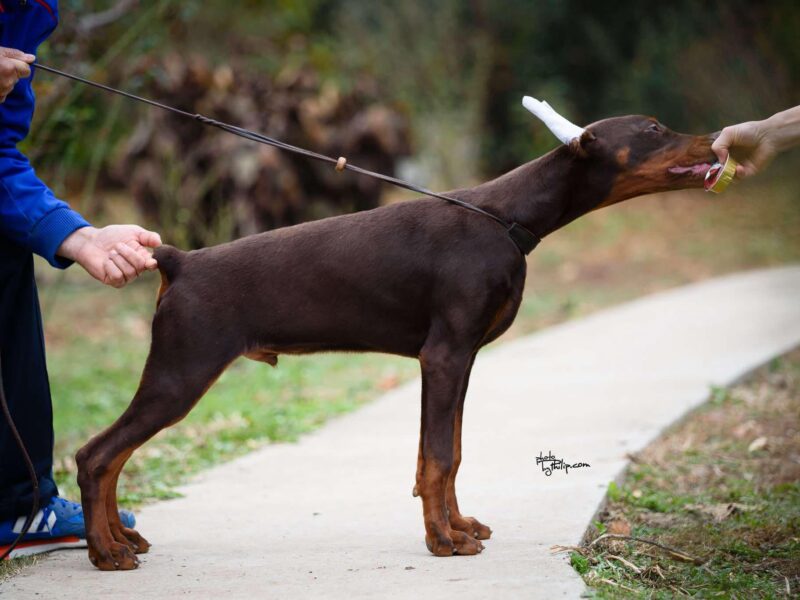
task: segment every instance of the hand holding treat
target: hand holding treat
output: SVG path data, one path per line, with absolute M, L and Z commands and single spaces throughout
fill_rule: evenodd
M 752 121 L 724 128 L 712 146 L 720 162 L 710 170 L 706 180 L 706 189 L 713 191 L 722 191 L 714 188 L 719 180 L 729 177 L 723 173 L 729 169 L 731 180 L 734 174 L 741 178 L 752 176 L 764 169 L 776 154 L 800 143 L 800 105 L 776 114 L 762 121 Z M 741 163 L 728 166 L 729 153 L 734 153 Z M 722 189 L 728 185 L 724 182 Z

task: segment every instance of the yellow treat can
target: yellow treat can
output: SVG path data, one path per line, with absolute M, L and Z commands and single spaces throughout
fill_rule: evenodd
M 715 193 L 720 193 L 724 191 L 733 180 L 735 175 L 738 163 L 729 155 L 724 165 L 718 162 L 711 166 L 705 177 L 704 184 L 704 190 Z

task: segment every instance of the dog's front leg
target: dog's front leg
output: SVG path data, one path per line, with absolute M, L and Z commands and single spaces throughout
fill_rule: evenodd
M 481 542 L 466 533 L 451 528 L 446 507 L 446 494 L 448 482 L 454 465 L 453 445 L 455 418 L 466 373 L 471 363 L 472 353 L 454 348 L 447 344 L 427 344 L 420 355 L 422 374 L 422 422 L 416 492 L 422 497 L 427 548 L 436 556 L 451 556 L 455 553 L 465 555 L 478 554 L 483 548 Z
M 491 529 L 473 517 L 463 516 L 460 511 L 456 495 L 455 482 L 462 458 L 461 449 L 462 423 L 465 399 L 468 387 L 471 370 L 475 358 L 473 354 L 463 378 L 460 392 L 460 396 L 455 415 L 453 445 L 453 466 L 448 480 L 446 494 L 446 504 L 451 528 L 465 533 L 480 540 L 489 539 L 492 533 Z
M 111 477 L 106 497 L 106 515 L 111 533 L 115 541 L 128 546 L 135 554 L 147 553 L 150 547 L 150 543 L 135 530 L 124 527 L 121 521 L 117 501 L 117 489 L 119 477 L 126 461 L 131 454 L 126 453 Z

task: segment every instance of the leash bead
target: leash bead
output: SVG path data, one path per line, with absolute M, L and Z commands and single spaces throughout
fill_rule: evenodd
M 336 171 L 341 172 L 344 170 L 347 162 L 346 158 L 342 156 L 341 155 L 338 159 L 335 167 Z

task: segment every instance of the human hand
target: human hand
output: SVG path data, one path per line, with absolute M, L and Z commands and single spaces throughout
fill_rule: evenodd
M 723 164 L 727 159 L 730 150 L 735 149 L 736 158 L 741 163 L 737 168 L 736 174 L 741 177 L 751 176 L 766 167 L 776 154 L 800 144 L 800 105 L 775 114 L 765 120 L 742 123 L 724 129 L 711 147 Z
M 13 90 L 19 79 L 29 77 L 31 74 L 30 64 L 35 61 L 35 56 L 15 49 L 0 47 L 0 103 L 4 102 L 9 93 Z
M 712 145 L 712 149 L 718 157 L 720 162 L 724 164 L 731 150 L 735 152 L 739 164 L 736 171 L 737 177 L 746 177 L 754 175 L 764 169 L 778 152 L 779 148 L 777 141 L 765 121 L 752 121 L 724 128 Z
M 120 289 L 146 270 L 156 270 L 157 262 L 146 248 L 157 248 L 162 243 L 159 234 L 144 229 L 136 225 L 111 225 L 100 229 L 85 227 L 77 230 L 65 239 L 57 251 L 58 255 L 78 263 L 92 276 L 103 283 Z

